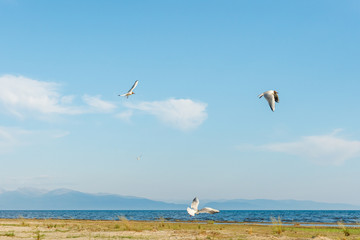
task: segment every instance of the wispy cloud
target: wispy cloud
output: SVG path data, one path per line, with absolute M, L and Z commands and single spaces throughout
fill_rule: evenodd
M 93 108 L 96 111 L 105 112 L 109 112 L 113 111 L 116 107 L 116 105 L 115 104 L 99 99 L 102 97 L 100 96 L 94 96 L 84 95 L 83 97 L 83 101 Z
M 310 160 L 319 164 L 331 164 L 338 165 L 342 164 L 347 160 L 355 158 L 360 156 L 360 141 L 352 140 L 347 140 L 336 135 L 340 130 L 336 130 L 332 133 L 327 135 L 313 136 L 307 136 L 303 137 L 297 141 L 284 143 L 277 143 L 267 144 L 259 146 L 248 146 L 245 148 L 256 150 L 268 151 L 285 153 L 294 155 Z
M 13 128 L 3 127 L 0 126 L 0 154 L 5 152 L 9 152 L 11 151 L 17 146 L 21 145 L 21 143 L 20 138 L 26 135 L 32 134 L 31 133 L 31 131 L 28 131 L 17 128 Z
M 24 117 L 24 112 L 35 112 L 45 114 L 51 113 L 68 114 L 78 114 L 84 112 L 79 108 L 67 105 L 66 103 L 71 103 L 72 97 L 70 96 L 61 96 L 58 91 L 59 87 L 59 84 L 52 82 L 47 82 L 39 81 L 21 76 L 7 75 L 0 76 L 0 102 L 6 110 L 15 115 L 20 117 Z
M 13 127 L 8 127 L 0 126 L 0 154 L 12 152 L 22 147 L 37 144 L 42 144 L 42 143 L 61 138 L 68 136 L 70 133 L 69 131 L 59 130 L 26 130 L 21 128 Z
M 206 120 L 207 116 L 206 110 L 207 104 L 200 102 L 196 102 L 190 99 L 169 99 L 162 101 L 142 102 L 135 104 L 128 103 L 125 106 L 131 109 L 139 110 L 155 116 L 163 122 L 176 128 L 183 130 L 189 130 L 197 128 L 199 126 Z
M 103 100 L 100 95 L 92 96 L 85 94 L 82 97 L 82 104 L 74 103 L 75 95 L 67 95 L 60 93 L 61 85 L 57 83 L 41 81 L 22 76 L 8 75 L 2 75 L 0 78 L 0 112 L 5 113 L 9 113 L 23 119 L 29 116 L 41 119 L 51 119 L 52 114 L 73 115 L 92 113 L 112 113 L 118 106 L 111 102 Z M 154 116 L 163 122 L 176 128 L 183 130 L 189 130 L 194 129 L 201 125 L 207 118 L 207 111 L 206 113 L 207 104 L 189 99 L 169 99 L 162 101 L 157 101 L 134 103 L 126 103 L 123 111 L 114 116 L 118 118 L 127 121 L 132 117 L 135 111 L 141 111 Z
M 37 115 L 62 114 L 72 115 L 81 114 L 99 112 L 103 113 L 110 112 L 116 108 L 115 104 L 102 100 L 100 96 L 95 96 L 83 95 L 82 99 L 85 104 L 79 105 L 74 104 L 75 95 L 62 95 L 60 92 L 60 83 L 40 81 L 21 76 L 7 75 L 0 76 L 0 77 L 0 105 L 5 111 L 18 117 L 23 118 L 28 115 L 39 116 Z
M 115 117 L 123 120 L 124 121 L 129 122 L 131 118 L 133 115 L 133 110 L 128 110 L 121 112 L 115 115 Z
M 62 138 L 67 136 L 71 134 L 70 133 L 69 131 L 56 131 L 52 134 L 52 138 L 59 139 L 57 138 Z

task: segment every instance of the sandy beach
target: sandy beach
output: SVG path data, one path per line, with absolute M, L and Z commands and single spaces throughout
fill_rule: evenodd
M 211 221 L 205 222 L 172 222 L 160 221 L 152 222 L 130 221 L 122 219 L 112 221 L 72 220 L 47 219 L 43 220 L 19 218 L 17 219 L 0 219 L 0 239 L 77 239 L 81 240 L 98 239 L 154 239 L 158 240 L 173 239 L 275 239 L 360 239 L 360 225 L 356 225 L 349 227 L 342 226 L 341 224 L 336 224 L 330 227 L 326 226 L 304 226 L 297 224 L 286 226 L 276 223 L 270 225 L 244 224 L 219 224 Z

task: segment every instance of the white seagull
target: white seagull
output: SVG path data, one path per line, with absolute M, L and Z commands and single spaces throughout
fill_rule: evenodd
M 271 90 L 264 92 L 261 94 L 257 96 L 260 98 L 263 96 L 264 96 L 266 100 L 267 100 L 272 111 L 275 111 L 275 100 L 278 104 L 279 102 L 278 92 L 274 90 Z
M 205 207 L 200 210 L 198 210 L 199 200 L 197 197 L 195 197 L 192 202 L 191 207 L 190 209 L 188 206 L 187 211 L 191 216 L 195 216 L 195 214 L 203 213 L 207 213 L 212 214 L 217 213 L 220 211 L 212 208 L 206 207 Z
M 130 95 L 135 94 L 133 91 L 136 87 L 138 85 L 138 81 L 137 79 L 131 88 L 127 93 L 120 95 L 117 96 L 126 96 L 128 98 Z

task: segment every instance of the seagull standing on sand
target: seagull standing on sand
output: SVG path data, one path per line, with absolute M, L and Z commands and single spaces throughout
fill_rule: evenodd
M 195 214 L 203 213 L 207 213 L 212 214 L 217 213 L 220 211 L 212 208 L 206 207 L 205 207 L 200 210 L 198 210 L 199 200 L 197 197 L 195 197 L 192 202 L 191 207 L 190 209 L 188 206 L 187 211 L 191 216 L 195 216 Z
M 134 84 L 128 92 L 124 94 L 120 95 L 117 96 L 126 96 L 128 98 L 130 95 L 135 94 L 133 91 L 136 87 L 138 83 L 138 80 L 136 80 Z
M 268 102 L 270 107 L 273 112 L 275 111 L 275 100 L 278 104 L 279 102 L 278 92 L 274 90 L 270 90 L 265 92 L 264 92 L 261 94 L 257 96 L 259 97 L 260 99 L 263 95 Z

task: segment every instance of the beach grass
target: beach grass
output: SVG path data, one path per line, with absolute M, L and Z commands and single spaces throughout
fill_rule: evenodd
M 276 218 L 275 217 L 271 217 L 272 224 L 273 226 L 273 230 L 276 234 L 280 234 L 283 233 L 284 230 L 282 226 L 282 222 L 280 217 Z
M 21 239 L 77 239 L 81 240 L 98 239 L 152 239 L 156 240 L 175 239 L 207 239 L 230 239 L 234 240 L 247 239 L 257 240 L 266 239 L 313 239 L 324 240 L 328 239 L 347 240 L 360 239 L 360 226 L 358 225 L 347 227 L 342 223 L 335 224 L 331 226 L 305 226 L 300 223 L 295 223 L 292 225 L 284 225 L 279 218 L 271 224 L 267 225 L 256 224 L 232 223 L 228 223 L 224 224 L 211 221 L 197 222 L 169 222 L 164 219 L 159 219 L 159 221 L 133 221 L 120 217 L 119 219 L 110 221 L 90 220 L 77 220 L 73 219 L 69 220 L 51 219 L 0 219 L 0 239 L 6 239 L 10 240 Z

